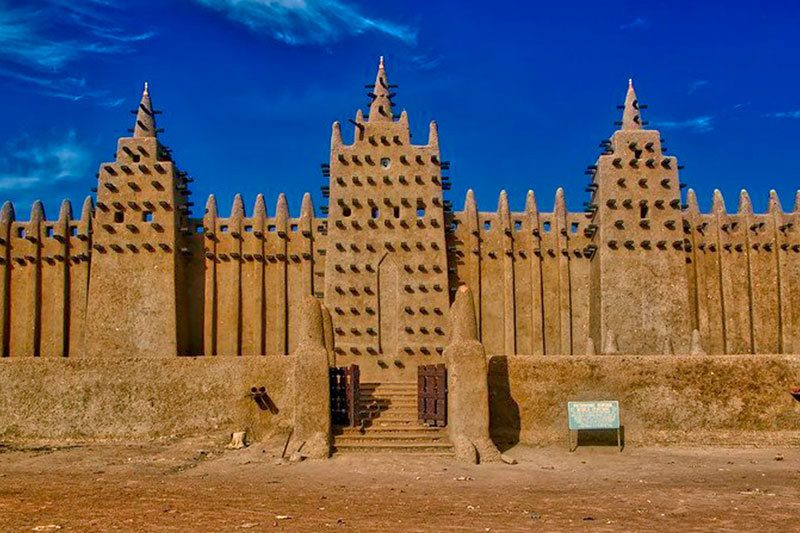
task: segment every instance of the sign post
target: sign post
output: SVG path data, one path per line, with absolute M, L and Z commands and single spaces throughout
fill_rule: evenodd
M 568 449 L 571 453 L 577 446 L 577 436 L 574 449 L 572 445 L 572 434 L 584 430 L 616 430 L 618 447 L 622 451 L 620 428 L 619 401 L 578 401 L 576 402 L 568 402 Z

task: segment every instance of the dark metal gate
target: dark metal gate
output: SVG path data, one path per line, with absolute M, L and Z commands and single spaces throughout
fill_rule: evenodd
M 447 373 L 445 364 L 427 365 L 418 367 L 418 419 L 421 424 L 432 426 L 444 427 L 447 422 Z
M 348 367 L 334 367 L 329 369 L 330 381 L 331 416 L 333 425 L 342 426 L 357 426 L 359 422 L 359 389 L 360 373 L 358 365 L 352 365 Z

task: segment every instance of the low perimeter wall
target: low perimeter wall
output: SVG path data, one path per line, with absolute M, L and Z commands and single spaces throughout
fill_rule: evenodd
M 109 358 L 13 358 L 0 360 L 0 439 L 12 441 L 27 440 L 142 440 L 174 435 L 221 435 L 246 428 L 252 438 L 287 435 L 292 423 L 292 356 L 242 357 L 174 357 Z M 252 386 L 265 387 L 275 411 L 260 408 L 247 394 Z
M 625 439 L 628 444 L 651 444 L 708 443 L 737 445 L 762 443 L 767 444 L 800 445 L 800 404 L 789 393 L 789 389 L 800 385 L 800 355 L 688 356 L 516 356 L 490 356 L 489 373 L 492 436 L 501 447 L 518 441 L 531 444 L 561 442 L 566 446 L 567 430 L 566 403 L 571 400 L 619 400 Z
M 800 403 L 790 397 L 789 388 L 800 385 L 800 356 L 773 355 L 717 356 L 491 356 L 489 366 L 492 435 L 502 447 L 510 443 L 546 444 L 566 441 L 566 401 L 571 400 L 619 399 L 627 444 L 711 443 L 732 445 L 762 443 L 800 445 Z M 0 440 L 143 440 L 175 435 L 220 435 L 247 428 L 252 438 L 287 436 L 292 424 L 292 356 L 238 357 L 221 356 L 189 358 L 25 358 L 0 360 Z M 245 395 L 252 386 L 265 387 L 276 412 L 260 407 Z

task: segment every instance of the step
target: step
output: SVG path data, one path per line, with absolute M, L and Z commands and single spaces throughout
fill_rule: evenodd
M 414 440 L 428 440 L 432 442 L 437 442 L 443 439 L 447 439 L 447 433 L 440 431 L 425 431 L 425 428 L 408 427 L 392 431 L 386 431 L 375 428 L 366 428 L 363 433 L 357 430 L 344 432 L 340 435 L 335 436 L 336 442 L 349 442 L 355 440 L 395 440 L 399 441 Z
M 381 441 L 373 443 L 336 443 L 333 448 L 335 452 L 370 452 L 411 453 L 453 455 L 453 446 L 449 442 L 433 443 Z

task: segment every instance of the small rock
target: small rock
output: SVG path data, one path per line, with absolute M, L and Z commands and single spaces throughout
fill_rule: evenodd
M 54 524 L 50 524 L 48 525 L 44 525 L 36 526 L 31 529 L 34 531 L 49 531 L 58 530 L 62 529 L 62 526 Z
M 505 463 L 506 464 L 513 465 L 517 464 L 517 460 L 505 454 L 501 454 L 500 457 L 501 461 Z
M 529 512 L 528 514 L 528 518 L 535 520 L 539 519 L 541 518 L 541 514 L 537 512 Z
M 304 456 L 299 453 L 299 452 L 295 451 L 290 455 L 289 462 L 294 463 L 298 463 L 304 460 L 305 458 Z
M 467 476 L 461 476 L 454 478 L 454 480 L 459 481 L 469 481 L 474 480 L 474 478 Z
M 227 447 L 229 449 L 241 449 L 247 447 L 246 436 L 246 432 L 233 432 L 231 441 Z
M 774 458 L 775 461 L 782 461 L 784 460 L 784 456 L 781 454 L 776 454 Z
M 595 520 L 594 517 L 590 516 L 586 516 L 588 517 L 585 517 L 581 520 L 587 521 L 591 521 Z
M 553 470 L 556 468 L 553 466 L 541 466 L 541 469 L 549 470 Z
M 294 517 L 287 515 L 276 515 L 275 518 L 277 520 L 286 520 L 291 519 Z

